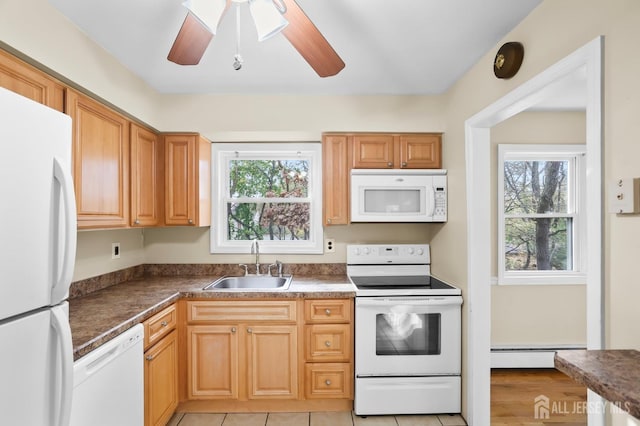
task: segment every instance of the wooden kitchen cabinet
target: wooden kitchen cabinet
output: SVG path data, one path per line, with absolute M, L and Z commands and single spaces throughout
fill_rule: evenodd
M 163 220 L 162 214 L 164 206 L 164 152 L 162 144 L 162 138 L 152 130 L 133 123 L 131 123 L 131 151 L 130 155 L 131 167 L 131 203 L 130 226 L 134 227 L 157 226 L 161 225 Z
M 296 301 L 264 300 L 257 301 L 227 300 L 223 301 L 197 301 L 187 302 L 187 368 L 188 398 L 192 400 L 202 399 L 257 400 L 298 399 L 298 337 Z
M 211 142 L 197 134 L 190 133 L 186 134 L 164 134 L 165 166 L 165 225 L 209 226 L 211 202 L 210 196 L 211 182 Z
M 332 135 L 328 134 L 323 136 L 322 144 L 323 154 L 323 225 L 345 225 L 349 223 L 349 183 L 350 179 L 349 172 L 349 148 L 348 137 L 345 135 Z
M 353 134 L 352 168 L 382 168 L 386 169 L 391 168 L 424 169 L 435 168 L 441 168 L 442 164 L 441 156 L 441 133 L 408 133 L 404 134 Z
M 395 158 L 394 151 L 394 136 L 385 134 L 358 134 L 353 136 L 353 159 L 352 168 L 365 168 L 369 169 L 376 168 L 392 168 L 396 167 L 394 163 Z
M 73 135 L 73 169 L 78 219 L 78 229 L 126 227 L 129 222 L 129 193 L 130 123 L 125 117 L 94 100 L 71 89 L 67 89 L 66 112 L 72 117 Z
M 297 325 L 248 325 L 246 329 L 247 337 L 246 341 L 247 369 L 247 399 L 298 399 L 298 364 Z
M 305 398 L 310 399 L 349 399 L 353 397 L 353 347 L 354 343 L 353 334 L 353 299 L 313 299 L 304 301 L 305 335 Z
M 144 372 L 144 385 L 145 391 L 144 400 L 145 426 L 164 426 L 172 416 L 178 404 L 178 332 L 176 328 L 176 310 L 175 305 L 171 305 L 148 320 L 144 322 L 145 335 Z
M 64 112 L 64 98 L 65 88 L 61 83 L 30 65 L 7 52 L 0 49 L 0 86 L 40 103 L 48 106 L 60 112 Z

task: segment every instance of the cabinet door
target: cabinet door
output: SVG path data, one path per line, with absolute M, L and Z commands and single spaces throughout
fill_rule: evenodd
M 163 151 L 161 145 L 161 138 L 152 131 L 132 123 L 131 128 L 131 211 L 130 226 L 156 226 L 160 224 L 164 185 L 162 172 L 164 168 L 163 159 Z
M 394 137 L 391 135 L 375 135 L 359 134 L 353 136 L 353 168 L 394 168 Z
M 174 225 L 208 226 L 210 222 L 210 168 L 211 146 L 210 142 L 196 134 L 173 134 L 165 136 L 165 224 Z
M 325 135 L 323 138 L 323 221 L 324 225 L 344 225 L 349 223 L 349 188 L 350 184 L 349 167 L 349 156 L 348 135 Z
M 71 116 L 73 123 L 74 178 L 79 228 L 94 228 L 127 227 L 129 220 L 129 121 L 119 114 L 107 108 L 96 101 L 69 89 L 67 93 L 67 113 Z
M 238 399 L 238 326 L 230 325 L 211 325 L 209 326 L 193 326 L 187 327 L 187 343 L 188 399 Z
M 193 225 L 195 220 L 196 201 L 195 196 L 196 168 L 195 159 L 195 135 L 172 135 L 165 137 L 165 177 L 166 198 L 165 207 L 165 224 L 170 225 Z
M 248 369 L 247 373 L 248 385 L 247 393 L 249 399 L 298 399 L 297 326 L 277 325 L 259 326 L 246 326 L 247 340 L 247 349 Z
M 40 103 L 62 112 L 64 111 L 64 87 L 59 83 L 33 67 L 4 51 L 0 50 L 0 86 Z
M 177 332 L 174 330 L 145 353 L 145 426 L 152 426 L 165 425 L 173 414 L 178 402 Z
M 400 153 L 400 168 L 441 168 L 441 134 L 420 134 L 418 135 L 399 135 Z

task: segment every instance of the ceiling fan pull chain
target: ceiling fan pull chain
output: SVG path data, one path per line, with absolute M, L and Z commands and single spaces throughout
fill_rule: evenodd
M 236 3 L 236 54 L 234 55 L 233 68 L 237 71 L 242 68 L 243 60 L 240 54 L 240 35 L 241 37 L 240 22 L 241 18 L 240 13 L 240 3 Z

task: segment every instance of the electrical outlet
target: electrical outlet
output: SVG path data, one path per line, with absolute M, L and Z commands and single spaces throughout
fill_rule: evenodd
M 112 243 L 111 256 L 112 259 L 119 259 L 120 257 L 121 252 L 120 247 L 120 243 L 118 242 L 114 243 Z
M 325 239 L 325 253 L 334 253 L 335 251 L 335 239 Z

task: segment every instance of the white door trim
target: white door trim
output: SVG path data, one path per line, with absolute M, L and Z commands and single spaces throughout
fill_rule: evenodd
M 467 318 L 467 359 L 466 363 L 467 379 L 467 420 L 469 425 L 482 426 L 490 424 L 490 359 L 491 299 L 491 253 L 486 244 L 491 240 L 490 189 L 490 128 L 503 121 L 529 108 L 548 95 L 545 91 L 551 84 L 577 70 L 586 67 L 587 80 L 586 134 L 587 156 L 587 237 L 588 244 L 587 262 L 587 349 L 601 349 L 604 345 L 602 223 L 602 54 L 603 38 L 599 37 L 550 67 L 467 120 L 465 124 L 465 140 L 468 238 L 467 245 L 467 271 L 468 275 L 467 298 L 469 312 Z M 604 414 L 589 413 L 589 425 L 604 425 Z M 599 397 L 589 392 L 590 401 L 594 401 Z

